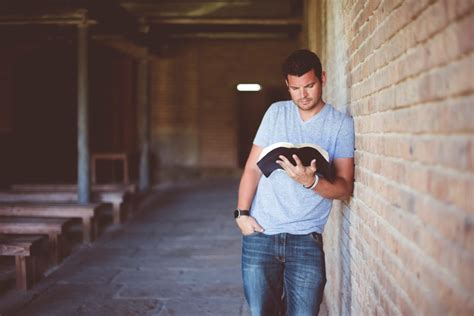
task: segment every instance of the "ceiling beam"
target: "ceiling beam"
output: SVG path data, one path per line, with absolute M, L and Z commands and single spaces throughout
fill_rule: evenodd
M 172 34 L 167 37 L 174 39 L 222 39 L 226 40 L 237 39 L 237 40 L 246 39 L 250 40 L 255 39 L 277 39 L 288 38 L 290 35 L 287 33 L 279 32 L 281 33 L 255 32 L 228 32 L 224 33 L 220 32 L 195 32 L 193 33 Z
M 138 45 L 134 42 L 127 38 L 120 36 L 111 36 L 93 35 L 92 39 L 106 46 L 114 49 L 119 52 L 129 56 L 136 59 L 144 59 L 147 55 L 147 48 L 143 46 Z
M 211 25 L 220 26 L 218 25 L 226 26 L 224 25 L 233 26 L 303 26 L 303 19 L 299 18 L 268 18 L 264 19 L 252 18 L 157 18 L 149 17 L 145 20 L 150 24 L 167 25 Z
M 76 9 L 78 10 L 73 10 L 57 12 L 53 13 L 43 13 L 27 15 L 16 14 L 14 15 L 4 15 L 0 16 L 0 25 L 69 25 L 97 24 L 97 21 L 88 18 L 88 10 L 84 9 Z

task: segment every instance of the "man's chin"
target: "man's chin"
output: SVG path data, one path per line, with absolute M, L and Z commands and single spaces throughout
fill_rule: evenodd
M 312 110 L 310 109 L 314 108 L 314 104 L 310 103 L 298 103 L 298 107 L 302 110 Z

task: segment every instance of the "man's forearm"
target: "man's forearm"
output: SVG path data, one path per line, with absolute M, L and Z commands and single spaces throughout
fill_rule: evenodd
M 237 207 L 241 209 L 249 210 L 255 195 L 256 189 L 261 176 L 261 173 L 257 170 L 250 168 L 246 168 L 243 174 L 240 182 L 238 198 L 238 203 Z
M 315 189 L 314 189 L 317 193 L 325 198 L 334 199 L 344 200 L 348 199 L 351 195 L 353 190 L 353 182 L 349 183 L 346 179 L 340 177 L 336 177 L 332 182 L 321 177 L 320 179 Z

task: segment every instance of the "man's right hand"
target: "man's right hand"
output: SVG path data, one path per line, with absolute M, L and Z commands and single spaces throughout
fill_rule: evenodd
M 238 217 L 236 220 L 236 222 L 241 231 L 243 235 L 249 235 L 254 233 L 255 232 L 263 232 L 264 230 L 257 222 L 255 218 L 251 216 L 246 216 L 245 215 Z

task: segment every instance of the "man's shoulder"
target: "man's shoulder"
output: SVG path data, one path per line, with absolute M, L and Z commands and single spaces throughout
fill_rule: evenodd
M 278 101 L 271 104 L 266 111 L 266 116 L 272 117 L 276 117 L 282 115 L 283 113 L 287 113 L 291 110 L 292 102 L 291 100 L 287 100 L 285 101 Z
M 332 105 L 327 103 L 326 105 L 328 108 L 327 114 L 337 121 L 339 121 L 352 120 L 352 116 L 342 110 L 336 108 Z

